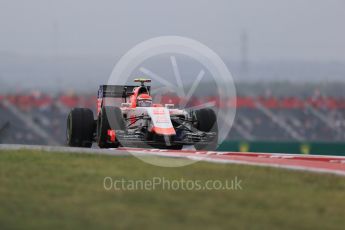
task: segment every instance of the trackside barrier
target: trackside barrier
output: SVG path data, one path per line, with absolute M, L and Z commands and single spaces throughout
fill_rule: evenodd
M 301 154 L 324 155 L 334 155 L 345 156 L 345 143 L 339 142 L 281 142 L 259 141 L 248 142 L 244 141 L 225 141 L 216 149 L 219 151 L 225 151 L 248 152 L 275 153 L 284 153 Z

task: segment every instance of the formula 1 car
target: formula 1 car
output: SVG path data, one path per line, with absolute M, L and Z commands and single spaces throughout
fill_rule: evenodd
M 97 117 L 95 121 L 92 110 L 87 108 L 75 108 L 69 113 L 67 121 L 67 145 L 77 147 L 91 147 L 94 141 L 101 148 L 116 148 L 120 146 L 139 147 L 148 147 L 179 150 L 185 145 L 194 145 L 197 150 L 216 150 L 218 139 L 218 129 L 216 115 L 212 109 L 207 108 L 194 111 L 190 111 L 174 108 L 174 104 L 152 104 L 152 98 L 150 92 L 151 87 L 144 84 L 152 81 L 149 79 L 135 79 L 134 82 L 139 82 L 140 86 L 118 85 L 101 85 L 98 90 L 97 109 Z M 115 106 L 119 104 L 122 106 Z

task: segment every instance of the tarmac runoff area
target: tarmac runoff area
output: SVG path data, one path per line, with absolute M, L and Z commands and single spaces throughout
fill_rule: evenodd
M 236 164 L 260 166 L 280 168 L 284 169 L 306 171 L 318 173 L 327 173 L 341 176 L 345 176 L 345 156 L 304 155 L 271 153 L 251 153 L 229 152 L 206 151 L 186 150 L 171 150 L 153 149 L 131 148 L 104 149 L 90 148 L 79 148 L 59 146 L 20 145 L 4 144 L 0 144 L 0 150 L 33 150 L 51 152 L 73 153 L 80 154 L 95 154 L 115 156 L 130 156 L 134 153 L 141 156 L 153 156 L 177 158 L 184 158 L 192 160 L 202 161 L 227 164 Z

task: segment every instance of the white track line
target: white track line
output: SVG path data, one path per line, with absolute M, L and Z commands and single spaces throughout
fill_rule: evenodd
M 227 164 L 234 164 L 247 165 L 265 167 L 270 167 L 284 169 L 300 171 L 305 171 L 317 173 L 324 173 L 333 174 L 341 176 L 345 176 L 345 172 L 340 170 L 333 170 L 323 169 L 308 167 L 299 166 L 285 165 L 278 164 L 264 163 L 256 162 L 258 163 L 244 161 L 238 160 L 217 159 L 210 158 L 202 158 L 202 161 L 209 162 Z M 194 156 L 196 157 L 188 157 L 189 159 L 194 160 L 199 160 L 200 157 Z

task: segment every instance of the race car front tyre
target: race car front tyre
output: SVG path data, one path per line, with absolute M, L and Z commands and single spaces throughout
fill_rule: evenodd
M 109 129 L 118 130 L 124 130 L 126 129 L 124 120 L 120 108 L 116 107 L 108 106 L 104 106 L 101 110 L 98 118 L 97 125 L 97 138 L 98 146 L 101 148 L 116 148 L 120 146 L 120 143 L 116 138 L 115 143 L 111 143 L 108 139 L 108 131 Z
M 95 130 L 95 123 L 93 114 L 92 110 L 91 110 L 87 108 L 74 108 L 69 114 L 67 120 L 67 128 L 66 132 L 67 136 L 67 145 L 74 147 L 86 147 L 90 148 L 92 145 L 94 132 Z
M 218 143 L 218 131 L 217 118 L 215 113 L 212 109 L 204 108 L 206 109 L 202 109 L 195 111 L 195 113 L 196 123 L 195 128 L 201 131 L 206 132 L 215 132 L 216 136 L 210 141 L 212 142 L 207 144 L 199 143 L 195 144 L 194 146 L 196 150 L 205 150 L 212 151 L 216 150 Z

